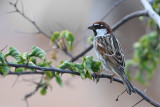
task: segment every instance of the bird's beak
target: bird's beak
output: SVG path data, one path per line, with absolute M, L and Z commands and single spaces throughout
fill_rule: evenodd
M 88 27 L 88 29 L 95 30 L 95 26 L 93 25 L 92 25 Z

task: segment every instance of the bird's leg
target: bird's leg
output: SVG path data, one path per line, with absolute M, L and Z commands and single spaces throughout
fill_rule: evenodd
M 114 72 L 111 76 L 110 83 L 112 83 L 113 79 L 113 78 L 115 75 L 115 74 Z

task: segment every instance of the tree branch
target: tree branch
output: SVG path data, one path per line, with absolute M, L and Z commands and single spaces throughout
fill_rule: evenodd
M 58 72 L 64 74 L 62 73 L 74 74 L 80 76 L 80 73 L 75 71 L 65 70 L 54 68 L 48 68 L 36 66 L 33 66 L 21 64 L 15 64 L 7 63 L 8 66 L 19 68 L 17 67 L 31 68 L 29 69 L 41 70 L 39 71 L 22 72 L 9 72 L 8 76 L 9 75 L 27 75 L 38 74 L 42 75 L 46 73 L 43 71 L 51 71 L 53 73 Z M 160 104 L 150 98 L 137 88 L 135 87 L 134 87 L 138 95 L 139 95 L 145 100 L 152 105 L 158 107 L 160 107 Z M 100 78 L 106 78 L 110 79 L 112 78 L 111 75 L 104 74 L 100 74 L 99 77 Z M 119 83 L 123 84 L 122 80 L 119 79 L 114 77 L 113 80 L 114 81 L 115 81 Z M 90 75 L 94 78 L 98 76 L 95 74 Z M 3 65 L 1 64 L 0 64 L 1 67 Z
M 37 29 L 38 33 L 40 33 L 44 35 L 45 37 L 50 38 L 50 36 L 44 33 L 40 28 L 35 21 L 30 19 L 30 18 L 25 15 L 25 12 L 24 14 L 22 9 L 22 11 L 19 10 L 17 6 L 18 0 L 17 0 L 15 4 L 11 2 L 10 1 L 10 5 L 14 7 L 15 9 L 16 10 L 11 12 L 15 12 L 19 13 L 22 17 L 28 21 Z
M 146 0 L 141 0 L 141 2 L 146 10 L 147 10 L 147 12 L 150 18 L 151 17 L 158 25 L 160 29 L 160 17 L 153 9 L 150 3 Z
M 93 48 L 93 45 L 90 46 L 84 50 L 79 54 L 71 59 L 71 62 L 73 62 L 77 60 L 84 55 Z
M 122 25 L 131 19 L 132 19 L 136 17 L 143 16 L 148 16 L 148 14 L 147 10 L 139 10 L 141 11 L 137 11 L 129 14 L 124 17 L 113 26 L 112 27 L 112 31 L 114 31 Z
M 32 33 L 20 32 L 18 33 L 32 34 L 41 34 L 50 39 L 51 37 L 41 30 L 41 29 L 34 20 L 31 19 L 25 15 L 24 10 L 23 4 L 21 1 L 22 7 L 22 12 L 17 6 L 19 0 L 17 0 L 16 3 L 14 3 L 10 2 L 9 4 L 15 8 L 15 10 L 7 13 L 13 13 L 17 12 L 19 14 L 25 19 L 31 23 L 37 30 L 39 32 Z M 64 50 L 62 49 L 63 52 L 70 57 L 73 58 L 72 54 L 70 53 L 66 50 Z M 57 47 L 58 48 L 59 48 L 58 44 L 56 43 L 58 42 L 54 42 Z
M 148 10 L 139 10 L 141 11 L 137 11 L 129 14 L 124 17 L 119 21 L 112 27 L 112 31 L 114 31 L 118 29 L 121 25 L 127 22 L 131 19 L 136 18 L 134 17 L 144 16 L 148 16 L 147 11 Z M 75 61 L 84 55 L 88 52 L 93 48 L 93 45 L 90 45 L 89 47 L 84 50 L 76 56 L 71 59 L 72 63 L 73 62 Z

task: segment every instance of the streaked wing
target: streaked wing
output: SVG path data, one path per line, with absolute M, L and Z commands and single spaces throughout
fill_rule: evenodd
M 117 39 L 116 39 L 114 35 L 109 35 L 111 36 L 101 38 L 97 39 L 97 48 L 99 52 L 100 52 L 104 59 L 106 59 L 109 63 L 110 64 L 116 69 L 124 69 L 125 65 L 124 56 L 122 52 L 120 44 L 119 44 Z

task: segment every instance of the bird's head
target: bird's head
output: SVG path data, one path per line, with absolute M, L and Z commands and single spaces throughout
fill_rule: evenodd
M 93 31 L 95 35 L 96 36 L 102 35 L 101 36 L 103 35 L 112 33 L 112 31 L 110 27 L 109 28 L 109 24 L 108 26 L 105 22 L 99 21 L 94 23 L 92 24 L 94 25 L 89 26 L 88 29 L 93 30 Z

